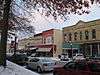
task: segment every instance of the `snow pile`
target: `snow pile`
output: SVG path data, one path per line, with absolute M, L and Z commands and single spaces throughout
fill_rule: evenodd
M 11 62 L 7 61 L 7 67 L 5 68 L 1 66 L 0 67 L 0 75 L 41 75 L 39 74 L 26 69 L 25 68 L 15 64 Z

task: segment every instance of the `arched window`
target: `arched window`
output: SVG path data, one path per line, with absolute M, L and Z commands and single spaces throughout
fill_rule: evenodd
M 73 34 L 69 33 L 69 41 L 72 41 L 72 35 Z
M 82 31 L 80 31 L 80 40 L 82 40 Z
M 74 40 L 77 40 L 77 34 L 79 33 L 75 32 L 74 35 Z

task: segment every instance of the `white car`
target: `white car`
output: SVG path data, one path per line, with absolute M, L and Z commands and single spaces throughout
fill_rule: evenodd
M 61 66 L 62 67 L 69 62 L 73 61 L 69 58 L 65 60 L 60 60 L 56 62 L 56 66 Z
M 44 57 L 36 57 L 29 59 L 27 63 L 27 67 L 38 71 L 39 72 L 48 71 L 52 71 L 55 65 L 55 63 L 52 59 Z
M 74 60 L 85 60 L 84 55 L 79 53 L 80 54 L 77 54 L 74 56 L 73 57 Z

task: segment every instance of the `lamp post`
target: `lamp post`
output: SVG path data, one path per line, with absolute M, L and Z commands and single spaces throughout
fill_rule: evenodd
M 1 32 L 0 34 L 0 42 L 1 40 Z
M 73 60 L 73 54 L 72 43 L 69 45 L 71 46 L 72 58 Z
M 73 42 L 69 41 L 71 50 L 71 57 L 73 60 L 73 54 L 72 43 Z

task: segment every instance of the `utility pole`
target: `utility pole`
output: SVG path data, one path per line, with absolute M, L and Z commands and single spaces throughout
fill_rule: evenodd
M 3 17 L 3 25 L 1 31 L 1 36 L 0 49 L 0 65 L 4 65 L 2 66 L 6 67 L 6 52 L 7 40 L 8 30 L 9 24 L 9 20 L 8 22 L 9 18 L 9 14 L 10 8 L 11 0 L 4 0 L 4 4 Z

